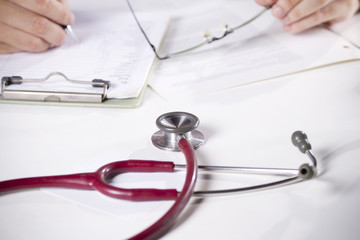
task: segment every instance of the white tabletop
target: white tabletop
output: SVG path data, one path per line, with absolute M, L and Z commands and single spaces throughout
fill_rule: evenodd
M 166 101 L 150 88 L 146 90 L 142 105 L 134 109 L 107 109 L 17 105 L 0 104 L 0 181 L 15 178 L 70 173 L 103 156 L 110 156 L 116 159 L 115 152 L 136 158 L 183 162 L 181 154 L 164 152 L 153 147 L 149 138 L 156 130 L 155 120 L 161 114 L 172 111 L 186 111 L 197 115 L 201 122 L 199 129 L 205 134 L 207 141 L 196 153 L 200 164 L 295 168 L 309 160 L 291 144 L 290 137 L 295 130 L 302 130 L 306 132 L 313 147 L 313 151 L 319 162 L 320 175 L 308 181 L 266 191 L 199 200 L 193 199 L 175 226 L 163 239 L 358 239 L 360 232 L 358 225 L 360 218 L 360 176 L 359 171 L 360 159 L 360 61 L 355 61 L 331 66 L 227 90 L 191 101 L 184 99 Z M 117 208 L 114 214 L 39 190 L 29 190 L 0 195 L 0 239 L 12 240 L 29 239 L 123 239 L 138 233 L 163 214 L 172 202 L 161 202 L 150 211 L 137 212 L 136 216 L 129 214 L 129 220 L 124 220 Z M 241 186 L 245 183 L 255 183 L 262 180 L 244 176 L 238 182 Z M 216 183 L 200 180 L 200 188 L 212 188 Z M 81 7 L 80 3 L 73 2 L 73 7 Z M 226 183 L 232 177 L 226 177 Z M 104 197 L 103 201 L 111 201 Z

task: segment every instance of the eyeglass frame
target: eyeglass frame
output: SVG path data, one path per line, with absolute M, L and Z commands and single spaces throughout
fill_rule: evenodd
M 235 27 L 231 28 L 226 24 L 223 25 L 223 33 L 222 35 L 218 37 L 212 36 L 209 32 L 205 32 L 204 35 L 205 41 L 194 46 L 183 50 L 171 53 L 167 53 L 165 56 L 161 57 L 158 53 L 156 47 L 151 42 L 149 38 L 145 32 L 138 19 L 129 0 L 126 0 L 127 4 L 134 19 L 146 40 L 152 49 L 157 59 L 162 60 L 168 59 L 174 56 L 176 56 L 181 54 L 186 53 L 199 48 L 203 46 L 222 39 L 239 29 L 249 24 L 258 18 L 271 8 L 271 6 L 263 8 L 262 10 L 253 17 L 241 24 Z

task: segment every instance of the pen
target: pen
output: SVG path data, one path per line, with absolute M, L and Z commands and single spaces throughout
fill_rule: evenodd
M 60 25 L 66 32 L 66 33 L 70 35 L 70 37 L 74 39 L 75 41 L 79 42 L 79 40 L 76 36 L 70 25 Z

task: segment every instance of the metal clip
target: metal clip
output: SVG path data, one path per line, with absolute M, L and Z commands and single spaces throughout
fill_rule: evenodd
M 24 79 L 19 76 L 6 77 L 2 77 L 1 82 L 1 94 L 4 100 L 21 100 L 40 101 L 63 102 L 85 102 L 100 103 L 106 98 L 108 90 L 110 86 L 110 82 L 100 79 L 95 79 L 91 81 L 70 80 L 67 76 L 60 72 L 52 72 L 44 78 L 40 79 Z M 90 85 L 93 87 L 98 87 L 103 88 L 103 93 L 90 93 L 76 92 L 56 91 L 48 90 L 50 91 L 30 90 L 23 90 L 7 89 L 7 87 L 13 84 L 19 84 L 27 82 L 43 82 L 56 75 L 60 76 L 69 82 L 77 84 L 85 84 Z

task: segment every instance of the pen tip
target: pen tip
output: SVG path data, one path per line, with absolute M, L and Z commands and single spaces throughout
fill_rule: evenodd
M 71 26 L 69 25 L 68 24 L 65 28 L 65 29 L 70 36 L 77 42 L 79 42 L 79 40 L 76 36 Z

